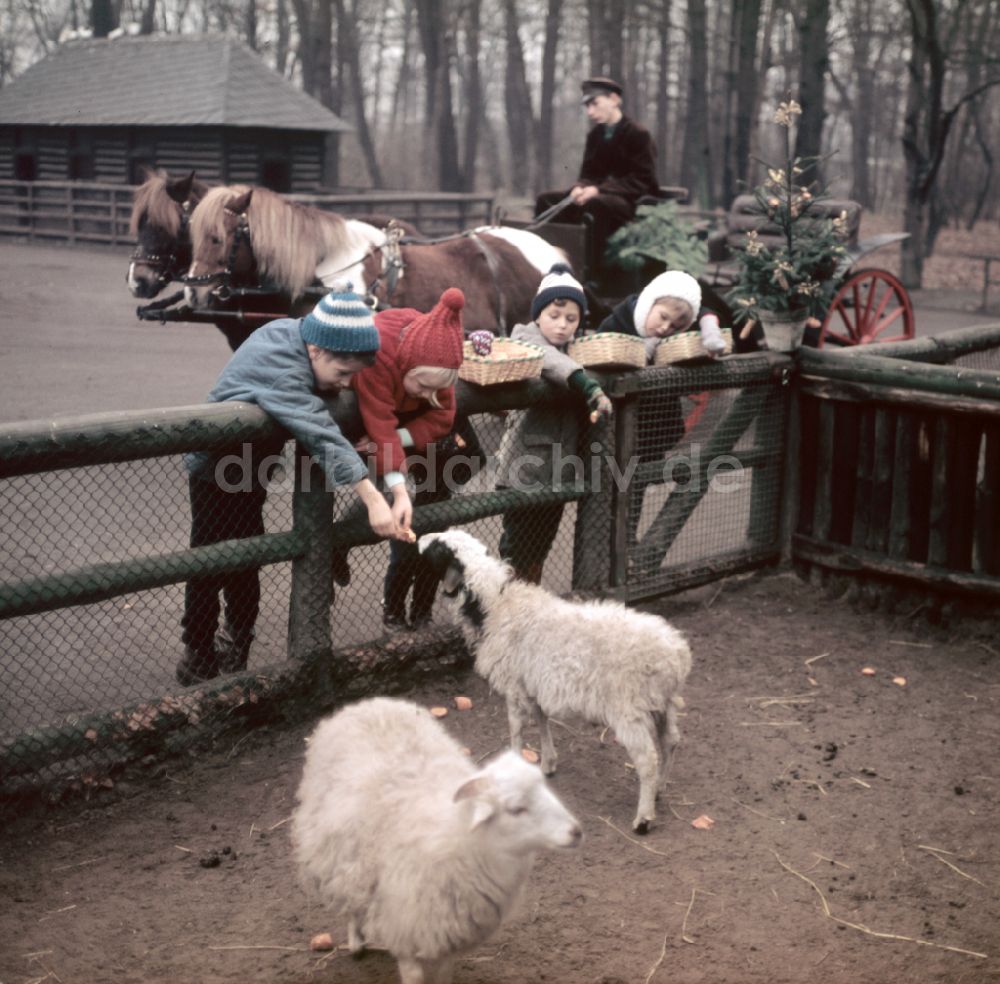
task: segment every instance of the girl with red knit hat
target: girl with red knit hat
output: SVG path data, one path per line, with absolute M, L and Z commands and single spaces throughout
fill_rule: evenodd
M 429 446 L 450 436 L 455 429 L 456 407 L 454 387 L 463 358 L 463 333 L 461 315 L 465 297 L 459 288 L 448 288 L 432 310 L 426 314 L 413 309 L 390 309 L 377 313 L 374 318 L 381 344 L 374 364 L 355 375 L 350 386 L 356 391 L 360 415 L 366 434 L 355 446 L 373 462 L 375 471 L 392 500 L 392 514 L 399 528 L 409 529 L 412 521 L 412 504 L 406 482 L 409 456 L 425 456 Z M 417 544 L 395 541 L 391 546 L 383 599 L 383 622 L 390 627 L 406 626 L 406 593 L 417 577 L 420 561 Z M 430 604 L 437 585 L 432 583 Z M 428 618 L 430 605 L 421 615 Z

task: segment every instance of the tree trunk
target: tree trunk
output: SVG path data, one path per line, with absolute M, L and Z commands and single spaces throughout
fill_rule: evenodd
M 147 0 L 143 5 L 140 26 L 140 35 L 152 35 L 155 31 L 155 22 L 156 0 Z
M 92 0 L 91 13 L 91 26 L 94 38 L 106 38 L 109 33 L 117 28 L 119 24 L 117 10 L 112 0 Z
M 504 91 L 511 164 L 511 190 L 517 194 L 524 195 L 531 187 L 531 158 L 530 149 L 535 133 L 529 88 L 527 83 L 524 56 L 519 34 L 519 21 L 515 0 L 504 0 L 506 45 L 507 53 Z
M 711 163 L 708 120 L 709 116 L 707 85 L 708 63 L 707 40 L 707 14 L 705 0 L 688 0 L 688 49 L 689 53 L 687 107 L 681 175 L 681 181 L 690 191 L 691 200 L 704 208 L 712 208 Z
M 738 183 L 749 181 L 751 146 L 755 121 L 754 115 L 757 104 L 758 70 L 756 52 L 761 10 L 761 0 L 733 0 L 738 14 L 735 140 L 735 172 Z
M 285 77 L 288 64 L 290 41 L 290 27 L 287 4 L 286 0 L 276 0 L 276 28 L 275 61 L 276 70 Z
M 462 188 L 466 191 L 474 191 L 476 183 L 476 167 L 479 144 L 480 124 L 485 115 L 483 100 L 479 56 L 480 51 L 481 7 L 481 0 L 469 0 L 467 11 L 468 15 L 466 30 L 467 62 L 466 83 L 465 87 L 466 105 L 465 133 L 462 169 Z
M 538 166 L 538 185 L 540 190 L 552 187 L 554 124 L 553 104 L 555 88 L 556 58 L 559 35 L 562 0 L 548 0 L 545 24 L 545 36 L 542 63 L 542 79 L 539 112 L 539 125 L 536 143 Z
M 354 123 L 362 152 L 373 187 L 379 189 L 385 187 L 366 113 L 364 95 L 364 80 L 360 65 L 360 44 L 357 32 L 357 9 L 347 9 L 344 0 L 335 0 L 338 26 L 338 40 L 342 39 L 342 44 L 338 45 L 346 65 L 352 99 Z
M 457 191 L 461 185 L 457 154 L 457 143 L 453 113 L 448 52 L 445 40 L 449 34 L 450 17 L 446 6 L 434 0 L 416 0 L 417 21 L 424 55 L 426 79 L 426 124 L 429 141 L 429 163 L 436 164 L 438 190 Z
M 824 102 L 825 81 L 829 60 L 827 30 L 830 13 L 830 0 L 807 0 L 805 14 L 799 26 L 799 46 L 801 58 L 799 76 L 799 101 L 803 109 L 797 125 L 794 155 L 801 158 L 818 158 L 821 153 L 822 130 L 826 114 Z M 808 173 L 809 180 L 814 180 L 823 186 L 823 177 L 818 162 Z
M 672 145 L 668 140 L 668 111 L 669 107 L 668 90 L 670 63 L 670 48 L 669 44 L 671 4 L 671 0 L 661 0 L 659 11 L 658 36 L 658 71 L 656 79 L 655 102 L 655 128 L 654 135 L 658 151 L 657 170 L 658 179 L 661 184 L 668 184 L 668 155 Z M 702 43 L 708 43 L 702 37 Z M 682 178 L 682 183 L 686 183 L 686 179 Z
M 247 0 L 244 21 L 244 38 L 247 45 L 253 50 L 257 51 L 257 37 L 258 25 L 256 0 Z

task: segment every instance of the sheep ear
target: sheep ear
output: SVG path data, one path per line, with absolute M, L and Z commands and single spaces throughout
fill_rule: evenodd
M 449 597 L 453 597 L 464 584 L 463 576 L 464 572 L 460 565 L 453 563 L 448 566 L 443 576 L 441 584 L 442 592 Z
M 486 794 L 492 789 L 492 783 L 486 776 L 480 775 L 468 780 L 457 790 L 453 798 L 454 802 L 459 802 L 466 799 L 474 799 L 472 822 L 469 829 L 474 829 L 492 817 L 495 811 L 493 803 L 489 800 Z

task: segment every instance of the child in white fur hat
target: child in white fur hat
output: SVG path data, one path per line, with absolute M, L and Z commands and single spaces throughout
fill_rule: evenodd
M 630 296 L 616 306 L 611 313 L 599 326 L 599 331 L 635 335 L 646 340 L 648 361 L 651 361 L 655 349 L 661 340 L 672 335 L 697 328 L 700 332 L 703 347 L 710 356 L 717 357 L 725 353 L 725 344 L 720 331 L 718 316 L 701 305 L 702 295 L 700 286 L 695 278 L 683 271 L 671 270 L 656 276 L 639 294 Z
M 656 346 L 665 338 L 686 331 L 698 329 L 706 352 L 713 357 L 723 355 L 725 347 L 716 315 L 701 306 L 701 288 L 695 278 L 681 271 L 671 270 L 657 276 L 639 293 L 623 300 L 599 326 L 601 332 L 618 332 L 643 338 L 646 343 L 647 361 L 652 361 Z M 684 435 L 685 425 L 680 398 L 675 395 L 665 395 L 654 400 L 640 401 L 636 417 L 637 454 L 640 465 L 662 461 Z M 641 470 L 631 484 L 627 527 L 629 552 L 635 548 L 637 530 L 646 488 L 657 481 Z

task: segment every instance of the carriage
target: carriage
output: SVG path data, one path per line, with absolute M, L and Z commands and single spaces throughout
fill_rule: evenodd
M 834 217 L 846 212 L 847 224 L 846 253 L 833 275 L 833 298 L 819 327 L 808 328 L 805 337 L 806 343 L 819 348 L 826 344 L 845 346 L 905 340 L 915 337 L 915 320 L 912 302 L 903 284 L 889 270 L 859 265 L 869 254 L 906 239 L 907 233 L 886 233 L 859 239 L 862 209 L 858 202 L 844 199 L 827 199 L 815 202 L 809 211 L 818 217 Z M 706 306 L 717 312 L 723 325 L 733 325 L 733 314 L 724 294 L 737 283 L 739 272 L 736 256 L 750 230 L 757 231 L 759 241 L 768 246 L 777 241 L 777 232 L 759 212 L 754 195 L 738 195 L 724 217 L 694 212 L 696 233 L 707 241 L 708 261 L 700 278 Z M 539 225 L 527 222 L 516 223 L 533 231 L 565 251 L 590 292 L 596 317 L 591 319 L 591 326 L 625 296 L 636 293 L 663 268 L 652 260 L 635 271 L 612 266 L 594 253 L 592 232 L 587 224 L 561 224 L 557 220 Z M 677 187 L 662 187 L 659 199 L 647 198 L 640 205 L 672 200 L 684 203 L 688 190 Z M 747 350 L 757 348 L 759 334 L 736 348 Z

